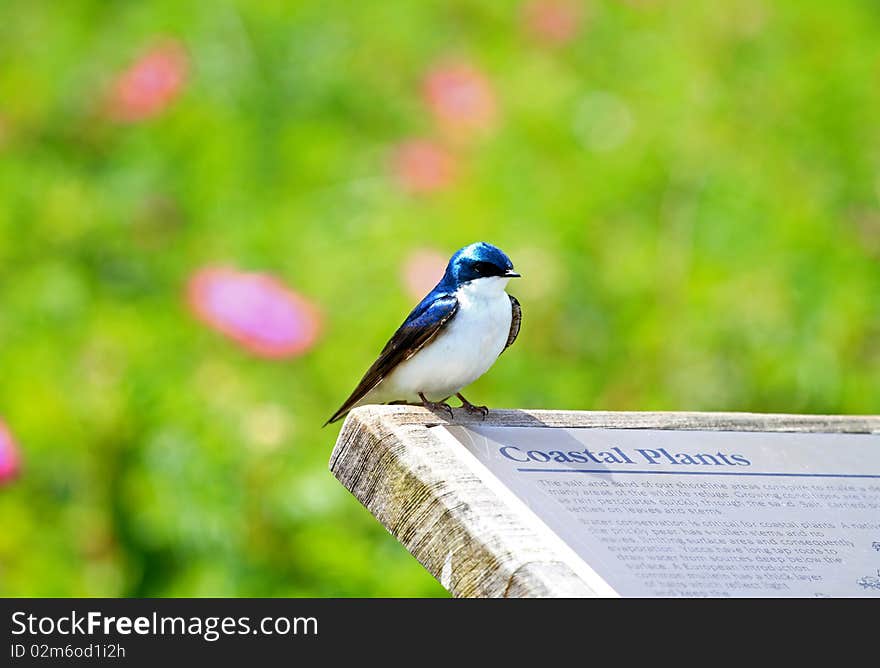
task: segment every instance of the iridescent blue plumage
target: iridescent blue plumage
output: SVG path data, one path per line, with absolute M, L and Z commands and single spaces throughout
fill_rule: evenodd
M 443 278 L 434 289 L 442 288 L 454 292 L 460 285 L 479 278 L 491 276 L 519 276 L 513 271 L 513 264 L 506 254 L 495 246 L 484 242 L 477 242 L 458 250 L 451 258 Z
M 499 248 L 484 242 L 478 242 L 462 248 L 452 256 L 442 279 L 410 313 L 383 349 L 376 361 L 366 373 L 352 394 L 327 423 L 337 420 L 369 395 L 374 398 L 382 394 L 377 386 L 397 371 L 398 385 L 407 389 L 386 388 L 386 394 L 398 391 L 406 395 L 397 399 L 406 400 L 417 394 L 424 405 L 450 407 L 426 400 L 425 393 L 441 392 L 441 400 L 456 392 L 468 410 L 477 409 L 457 393 L 459 389 L 483 373 L 502 350 L 511 344 L 518 333 L 521 316 L 518 302 L 502 290 L 510 278 L 518 277 L 509 258 Z M 491 334 L 498 329 L 498 307 L 510 299 L 503 332 L 503 345 L 486 364 L 472 360 L 474 355 L 484 358 L 485 335 L 479 333 L 481 316 L 486 318 L 486 333 Z M 445 334 L 444 344 L 448 349 L 440 365 L 430 360 L 425 368 L 416 368 L 416 381 L 412 379 L 414 367 L 406 362 L 436 339 L 441 332 Z M 449 328 L 460 308 L 465 308 L 467 316 L 461 324 Z M 491 309 L 480 307 L 480 299 L 486 300 L 487 289 L 493 300 Z M 455 328 L 469 332 L 453 340 L 449 338 Z M 444 378 L 444 373 L 466 380 L 461 384 Z M 459 365 L 466 367 L 456 375 L 456 357 L 461 350 Z M 476 365 L 476 373 L 468 374 L 468 369 Z M 494 287 L 477 288 L 477 284 Z M 403 373 L 404 365 L 410 374 Z

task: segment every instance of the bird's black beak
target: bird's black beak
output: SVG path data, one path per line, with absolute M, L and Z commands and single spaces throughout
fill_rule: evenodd
M 504 277 L 511 278 L 518 278 L 522 275 L 518 273 L 511 269 L 506 271 L 503 275 Z

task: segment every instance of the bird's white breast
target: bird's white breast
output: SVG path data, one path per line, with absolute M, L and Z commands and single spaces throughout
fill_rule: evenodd
M 387 401 L 396 400 L 419 401 L 417 394 L 422 391 L 431 400 L 440 400 L 452 395 L 484 374 L 491 366 L 504 349 L 510 332 L 512 313 L 510 298 L 504 290 L 509 279 L 502 277 L 487 277 L 472 281 L 460 287 L 456 293 L 458 308 L 454 316 L 434 339 L 382 381 L 377 389 L 377 397 Z

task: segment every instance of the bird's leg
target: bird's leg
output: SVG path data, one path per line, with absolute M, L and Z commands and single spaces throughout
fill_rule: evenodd
M 461 401 L 463 406 L 468 413 L 480 413 L 484 419 L 488 415 L 489 411 L 488 407 L 484 405 L 481 406 L 477 406 L 471 403 L 460 393 L 456 393 L 456 395 Z
M 418 395 L 422 402 L 422 406 L 431 410 L 443 410 L 448 411 L 451 420 L 453 418 L 453 408 L 443 401 L 439 402 L 431 402 L 425 397 L 423 393 L 419 392 Z

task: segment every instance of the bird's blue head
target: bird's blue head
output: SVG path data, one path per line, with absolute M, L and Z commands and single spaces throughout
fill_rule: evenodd
M 513 264 L 506 254 L 495 246 L 484 242 L 476 242 L 460 249 L 452 256 L 446 270 L 442 283 L 452 286 L 458 286 L 477 279 L 494 277 L 511 278 L 521 276 L 513 270 Z

